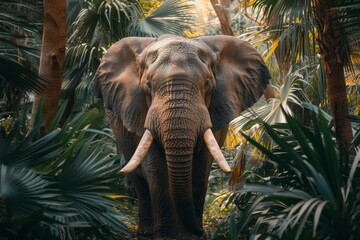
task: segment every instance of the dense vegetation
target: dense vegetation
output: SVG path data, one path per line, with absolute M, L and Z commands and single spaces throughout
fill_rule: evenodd
M 233 167 L 232 175 L 228 178 L 214 166 L 211 176 L 205 218 L 209 239 L 355 239 L 360 233 L 360 175 L 359 171 L 360 119 L 359 74 L 360 0 L 305 0 L 293 1 L 257 0 L 230 3 L 231 21 L 221 23 L 230 25 L 235 34 L 256 46 L 272 72 L 273 98 L 260 100 L 257 104 L 233 121 L 224 151 Z M 157 1 L 152 4 L 148 1 L 67 0 L 66 25 L 66 50 L 62 76 L 60 102 L 55 107 L 56 115 L 50 119 L 43 118 L 44 101 L 49 83 L 39 72 L 44 21 L 43 1 L 5 0 L 0 3 L 0 239 L 54 239 L 59 238 L 98 239 L 122 239 L 131 236 L 135 220 L 133 215 L 136 198 L 125 177 L 117 173 L 123 162 L 122 156 L 116 156 L 115 144 L 100 102 L 92 95 L 90 83 L 102 55 L 111 44 L 126 36 L 159 36 L 165 33 L 188 36 L 221 33 L 221 26 L 213 23 L 218 19 L 214 13 L 208 13 L 209 24 L 199 18 L 199 10 L 191 1 L 177 0 Z M 34 95 L 38 97 L 38 104 L 31 110 Z M 45 121 L 49 122 L 46 129 L 41 129 Z

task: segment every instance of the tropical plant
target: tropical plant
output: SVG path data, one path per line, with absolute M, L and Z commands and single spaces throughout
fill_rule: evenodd
M 354 137 L 352 142 L 352 146 L 355 148 L 360 146 L 360 116 L 350 116 L 350 119 L 353 124 L 354 130 L 355 130 Z
M 263 128 L 258 119 L 261 119 L 268 124 L 272 125 L 276 123 L 285 123 L 286 121 L 285 112 L 292 116 L 301 116 L 305 111 L 302 105 L 302 101 L 308 101 L 306 94 L 302 87 L 308 83 L 304 80 L 305 69 L 302 69 L 303 73 L 299 70 L 288 74 L 283 85 L 272 85 L 276 96 L 267 101 L 263 98 L 250 108 L 246 110 L 238 117 L 233 120 L 230 124 L 230 131 L 236 138 L 230 145 L 238 147 L 238 152 L 235 156 L 232 167 L 233 169 L 231 176 L 231 183 L 235 183 L 242 181 L 241 177 L 244 172 L 246 164 L 251 165 L 260 165 L 264 155 L 256 148 L 253 148 L 246 139 L 239 136 L 239 132 L 243 131 L 256 140 L 265 147 L 266 146 L 269 150 L 274 145 L 271 139 Z M 299 112 L 294 112 L 295 106 L 297 110 Z
M 67 122 L 60 130 L 57 125 L 65 108 L 64 104 L 51 125 L 47 134 L 40 138 L 37 136 L 41 125 L 39 112 L 33 129 L 27 133 L 27 116 L 23 114 L 16 118 L 11 126 L 6 129 L 0 125 L 0 239 L 53 239 L 62 236 L 68 239 L 83 237 L 107 239 L 118 239 L 129 235 L 126 225 L 122 222 L 127 218 L 122 212 L 122 206 L 119 201 L 122 197 L 117 173 L 119 165 L 119 158 L 114 153 L 114 149 L 106 148 L 104 136 L 108 134 L 88 128 L 99 116 L 93 112 L 84 112 Z
M 15 111 L 24 103 L 27 98 L 29 93 L 33 93 L 44 88 L 44 81 L 37 75 L 37 69 L 39 58 L 39 51 L 40 29 L 39 24 L 42 20 L 42 13 L 38 9 L 42 5 L 35 0 L 33 4 L 29 4 L 28 1 L 16 0 L 5 0 L 0 2 L 0 102 L 0 112 Z
M 229 219 L 232 235 L 237 237 L 244 233 L 251 239 L 265 239 L 269 237 L 280 239 L 356 239 L 360 232 L 360 224 L 359 220 L 360 208 L 359 194 L 360 188 L 360 153 L 358 152 L 356 157 L 348 155 L 347 151 L 341 150 L 335 142 L 335 134 L 329 126 L 329 122 L 320 111 L 313 115 L 311 128 L 306 126 L 285 112 L 286 123 L 271 125 L 259 120 L 266 132 L 276 144 L 271 150 L 264 147 L 255 140 L 243 133 L 244 137 L 263 153 L 267 157 L 266 161 L 274 164 L 276 170 L 272 176 L 262 176 L 247 172 L 248 177 L 244 176 L 246 182 L 228 195 L 226 204 L 234 204 L 239 211 Z
M 163 4 L 156 8 L 150 13 L 145 16 L 144 15 L 136 16 L 132 20 L 129 26 L 130 35 L 139 36 L 158 37 L 164 34 L 184 35 L 185 31 L 189 29 L 194 23 L 194 19 L 193 12 L 191 11 L 194 6 L 191 1 L 175 0 L 166 0 Z
M 345 72 L 352 70 L 355 66 L 356 59 L 351 54 L 358 52 L 359 28 L 359 23 L 360 16 L 358 11 L 360 4 L 359 0 L 320 0 L 290 1 L 256 0 L 254 1 L 245 1 L 254 8 L 258 10 L 258 19 L 262 20 L 268 34 L 264 36 L 262 40 L 268 40 L 272 41 L 271 47 L 268 54 L 276 53 L 276 57 L 279 63 L 279 70 L 283 71 L 281 76 L 285 76 L 289 68 L 299 62 L 316 61 L 316 54 L 320 54 L 321 58 L 321 67 L 326 78 L 326 85 L 328 94 L 328 98 L 335 124 L 335 128 L 337 132 L 337 139 L 339 144 L 344 144 L 345 148 L 349 148 L 352 140 L 352 133 L 350 123 L 347 117 L 349 113 L 346 93 Z

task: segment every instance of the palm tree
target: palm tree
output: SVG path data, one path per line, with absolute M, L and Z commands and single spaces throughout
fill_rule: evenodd
M 46 120 L 42 132 L 46 132 L 49 127 L 52 120 L 55 116 L 58 110 L 58 106 L 60 101 L 60 94 L 63 77 L 63 69 L 65 53 L 66 37 L 66 0 L 62 0 L 58 1 L 44 1 L 44 19 L 43 28 L 42 43 L 40 59 L 39 74 L 45 79 L 46 85 L 45 89 L 42 92 L 35 95 L 35 99 L 33 103 L 33 114 L 32 118 L 34 121 L 35 113 L 41 98 L 44 98 L 44 106 L 42 110 L 42 118 Z
M 329 101 L 334 118 L 334 123 L 337 135 L 338 143 L 344 145 L 348 149 L 350 148 L 353 135 L 349 119 L 348 105 L 347 101 L 344 68 L 346 65 L 351 64 L 347 44 L 348 40 L 340 27 L 340 22 L 338 18 L 338 14 L 347 14 L 345 9 L 344 12 L 334 9 L 341 1 L 332 0 L 326 1 L 315 0 L 314 3 L 315 9 L 315 13 L 318 23 L 317 27 L 318 33 L 318 41 L 320 49 L 321 57 L 327 81 Z M 357 15 L 360 19 L 360 14 Z
M 286 39 L 284 33 L 292 34 L 290 45 L 292 60 L 294 63 L 299 55 L 303 57 L 307 56 L 311 59 L 315 59 L 316 54 L 320 52 L 322 66 L 324 70 L 326 78 L 329 101 L 337 135 L 338 144 L 344 145 L 346 149 L 350 149 L 352 138 L 352 132 L 350 123 L 348 119 L 349 113 L 346 93 L 345 72 L 353 67 L 350 55 L 353 50 L 358 48 L 358 44 L 359 34 L 353 34 L 359 29 L 358 24 L 360 16 L 358 11 L 354 11 L 354 9 L 359 9 L 360 0 L 315 0 L 295 1 L 255 0 L 251 2 L 254 9 L 259 9 L 258 16 L 263 18 L 266 23 L 269 24 L 268 29 L 270 33 L 274 33 L 277 40 L 273 46 L 272 53 L 279 46 L 278 41 Z

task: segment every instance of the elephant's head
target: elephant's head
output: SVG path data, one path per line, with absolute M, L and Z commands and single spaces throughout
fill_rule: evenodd
M 113 45 L 104 56 L 94 79 L 95 92 L 103 99 L 105 108 L 117 115 L 122 121 L 127 130 L 143 137 L 133 157 L 121 171 L 129 172 L 138 167 L 154 140 L 162 145 L 166 157 L 170 192 L 176 209 L 180 219 L 192 232 L 199 233 L 195 217 L 188 219 L 194 212 L 192 196 L 192 163 L 194 154 L 201 145 L 205 144 L 212 155 L 224 171 L 229 172 L 230 168 L 223 156 L 212 132 L 226 127 L 229 122 L 247 108 L 257 101 L 262 94 L 270 78 L 270 74 L 258 52 L 248 43 L 234 37 L 224 36 L 203 37 L 191 39 L 166 35 L 159 38 L 125 38 Z

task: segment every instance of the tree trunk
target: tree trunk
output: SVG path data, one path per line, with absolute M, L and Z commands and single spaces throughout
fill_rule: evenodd
M 44 91 L 35 95 L 32 111 L 32 124 L 33 126 L 36 112 L 41 98 L 43 98 L 44 103 L 41 114 L 42 120 L 46 120 L 42 128 L 41 132 L 46 132 L 52 120 L 57 112 L 60 99 L 61 86 L 63 77 L 63 69 L 65 52 L 66 36 L 66 0 L 44 0 L 44 20 L 42 42 L 39 71 L 39 75 L 45 78 L 46 82 L 46 87 Z
M 336 19 L 336 10 L 331 8 L 336 5 L 334 0 L 315 0 L 315 12 L 318 23 L 318 39 L 321 55 L 321 59 L 323 64 L 327 82 L 327 86 L 328 96 L 334 120 L 337 140 L 338 144 L 346 148 L 344 149 L 349 151 L 353 135 L 350 122 L 348 118 L 349 115 L 344 72 L 345 44 L 338 29 L 338 22 Z
M 231 28 L 230 21 L 230 1 L 228 0 L 210 0 L 217 16 L 220 22 L 221 27 L 222 31 L 223 34 L 226 35 L 234 36 L 234 34 Z

